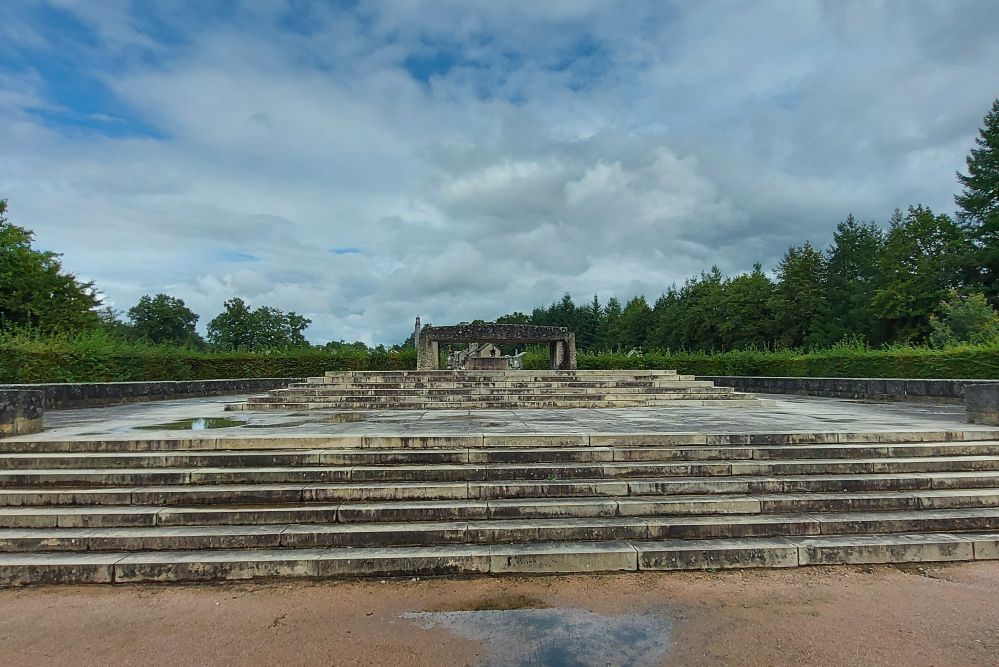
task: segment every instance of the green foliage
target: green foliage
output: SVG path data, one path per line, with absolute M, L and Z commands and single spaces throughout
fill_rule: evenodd
M 969 265 L 977 269 L 973 281 L 982 283 L 986 293 L 993 304 L 999 304 L 999 99 L 995 99 L 984 120 L 984 124 L 966 161 L 968 171 L 966 175 L 958 173 L 957 177 L 964 190 L 954 198 L 960 210 L 960 221 L 965 225 L 974 244 Z
M 884 245 L 884 234 L 880 227 L 873 222 L 859 223 L 851 213 L 846 220 L 838 225 L 833 237 L 833 245 L 827 250 L 822 297 L 807 341 L 807 345 L 822 347 L 832 345 L 846 337 L 858 334 L 875 343 L 883 342 L 881 329 L 871 307 L 871 303 L 879 278 L 878 268 L 880 255 Z
M 910 207 L 906 216 L 894 219 L 887 234 L 884 247 L 879 259 L 880 281 L 871 301 L 871 306 L 886 328 L 888 341 L 925 341 L 930 331 L 930 318 L 950 291 L 962 285 L 968 248 L 967 240 L 959 226 L 946 215 L 934 215 L 927 207 Z
M 33 231 L 8 223 L 6 216 L 7 200 L 0 200 L 0 331 L 28 329 L 44 333 L 94 329 L 101 325 L 95 310 L 100 302 L 92 283 L 79 282 L 72 274 L 64 272 L 58 254 L 32 248 Z
M 163 294 L 158 294 L 153 297 L 146 295 L 142 296 L 137 304 L 127 311 L 131 325 L 131 336 L 156 344 L 168 343 L 180 346 L 202 346 L 203 342 L 195 327 L 199 316 L 187 308 L 183 300 Z
M 978 293 L 963 297 L 955 291 L 940 306 L 941 317 L 932 316 L 930 323 L 932 330 L 930 341 L 934 348 L 944 348 L 962 344 L 988 344 L 999 340 L 999 315 L 988 303 L 983 294 Z
M 308 345 L 303 333 L 312 321 L 293 312 L 286 313 L 274 308 L 263 306 L 253 310 L 240 298 L 232 298 L 225 302 L 223 311 L 208 324 L 208 341 L 215 349 L 253 351 L 277 350 Z
M 808 352 L 793 350 L 776 351 L 748 350 L 713 353 L 685 352 L 668 354 L 655 352 L 631 357 L 621 353 L 580 354 L 578 360 L 580 369 L 676 369 L 682 374 L 810 377 L 941 378 L 999 379 L 999 345 L 967 345 L 938 350 L 921 347 L 899 346 L 874 350 L 852 343 L 845 343 L 823 350 Z M 542 351 L 531 351 L 525 357 L 525 368 L 542 369 L 547 367 L 547 355 Z
M 779 346 L 797 348 L 807 344 L 823 301 L 823 293 L 826 282 L 826 260 L 821 252 L 807 242 L 800 247 L 792 247 L 787 250 L 776 270 L 777 282 L 774 286 L 771 309 Z
M 82 335 L 37 337 L 24 335 L 0 335 L 0 383 L 36 382 L 76 382 L 186 380 L 265 377 L 300 377 L 321 375 L 328 370 L 399 370 L 414 369 L 416 364 L 415 349 L 397 351 L 345 349 L 330 351 L 309 347 L 291 348 L 275 352 L 230 351 L 206 351 L 117 339 L 100 329 Z

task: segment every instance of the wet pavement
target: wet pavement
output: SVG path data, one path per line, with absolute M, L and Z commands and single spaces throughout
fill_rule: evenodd
M 44 433 L 18 437 L 25 440 L 49 440 L 55 438 L 187 438 L 192 430 L 176 426 L 205 420 L 232 419 L 236 425 L 212 429 L 213 433 L 240 437 L 393 434 L 570 433 L 694 432 L 701 433 L 925 431 L 954 430 L 992 430 L 988 427 L 966 423 L 963 406 L 916 403 L 867 402 L 826 398 L 773 395 L 773 404 L 766 407 L 714 407 L 692 406 L 657 408 L 493 410 L 388 410 L 361 412 L 225 412 L 226 404 L 243 402 L 246 396 L 203 398 L 46 412 Z
M 323 665 L 458 666 L 723 665 L 922 666 L 997 665 L 999 659 L 999 561 L 946 565 L 852 566 L 686 573 L 655 573 L 572 576 L 296 582 L 281 581 L 223 585 L 60 586 L 0 590 L 0 664 L 7 665 Z

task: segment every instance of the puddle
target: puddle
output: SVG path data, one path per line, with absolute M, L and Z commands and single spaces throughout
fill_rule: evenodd
M 205 418 L 191 418 L 160 424 L 135 427 L 140 430 L 202 430 L 245 426 L 244 421 L 220 417 L 209 417 Z
M 428 630 L 439 627 L 464 638 L 481 642 L 489 656 L 480 664 L 486 666 L 525 666 L 570 667 L 626 665 L 633 666 L 658 665 L 671 645 L 669 620 L 648 614 L 628 614 L 608 617 L 583 609 L 525 608 L 501 609 L 494 610 L 408 612 L 401 617 L 415 621 L 422 629 Z M 527 597 L 526 602 L 540 602 Z M 506 600 L 515 605 L 518 600 Z

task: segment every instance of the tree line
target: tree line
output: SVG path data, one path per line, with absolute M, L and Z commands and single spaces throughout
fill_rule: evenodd
M 995 308 L 999 303 L 999 98 L 993 104 L 966 162 L 968 171 L 957 175 L 963 191 L 955 197 L 958 210 L 954 218 L 918 204 L 892 214 L 885 228 L 873 221 L 861 222 L 851 215 L 836 226 L 831 245 L 822 251 L 808 242 L 788 248 L 770 276 L 759 263 L 748 273 L 727 278 L 716 266 L 664 291 L 652 304 L 642 295 L 622 303 L 616 298 L 576 305 L 569 293 L 547 307 L 500 316 L 496 322 L 565 326 L 576 333 L 577 346 L 584 350 L 654 350 L 722 351 L 740 349 L 823 348 L 848 340 L 875 346 L 896 343 L 943 345 L 994 342 L 999 334 Z

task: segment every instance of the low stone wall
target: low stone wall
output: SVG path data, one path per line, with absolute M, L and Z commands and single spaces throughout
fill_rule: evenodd
M 246 378 L 184 381 L 30 384 L 0 385 L 0 391 L 19 391 L 30 390 L 43 396 L 43 408 L 48 409 L 59 409 L 106 406 L 125 403 L 233 394 L 256 393 L 282 388 L 293 382 L 302 382 L 305 378 Z
M 968 422 L 999 426 L 999 384 L 978 384 L 967 387 L 965 391 L 965 403 Z
M 722 376 L 697 376 L 697 380 L 710 380 L 721 386 L 728 386 L 740 391 L 756 393 L 791 394 L 827 397 L 878 400 L 953 403 L 964 403 L 966 387 L 976 385 L 994 386 L 999 390 L 999 380 L 951 379 L 890 379 L 868 378 L 808 378 L 786 377 Z
M 6 390 L 0 389 L 0 438 L 9 436 L 40 432 L 42 428 L 42 418 L 44 410 L 44 393 L 40 391 L 24 390 Z

